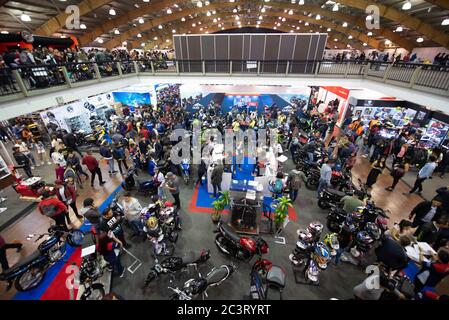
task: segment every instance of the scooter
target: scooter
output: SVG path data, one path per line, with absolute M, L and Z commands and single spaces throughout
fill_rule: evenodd
M 199 273 L 199 277 L 186 281 L 181 289 L 177 288 L 167 287 L 175 293 L 170 297 L 170 300 L 191 300 L 197 298 L 200 294 L 203 299 L 208 296 L 206 291 L 210 287 L 219 286 L 227 279 L 232 275 L 235 270 L 235 267 L 231 265 L 222 265 L 222 266 L 213 268 L 204 278 Z
M 269 249 L 268 245 L 266 241 L 259 237 L 251 238 L 253 237 L 242 237 L 236 233 L 234 229 L 230 226 L 220 221 L 214 233 L 217 233 L 215 240 L 216 245 L 219 250 L 223 253 L 234 257 L 240 260 L 246 261 L 250 261 L 256 253 L 258 256 L 268 253 Z
M 162 274 L 166 274 L 168 273 L 172 274 L 181 271 L 192 265 L 196 269 L 198 264 L 207 261 L 210 257 L 210 250 L 205 250 L 203 249 L 198 252 L 191 251 L 187 254 L 182 257 L 170 257 L 165 259 L 160 263 L 156 260 L 156 264 L 152 267 L 145 280 L 144 288 L 148 287 L 151 282 Z
M 285 287 L 285 283 L 286 275 L 284 270 L 280 267 L 272 264 L 271 261 L 264 259 L 259 259 L 253 266 L 250 274 L 251 282 L 250 294 L 249 298 L 252 300 L 268 300 L 268 293 L 270 288 L 274 287 L 279 291 L 280 299 L 282 301 L 282 292 Z
M 0 274 L 0 280 L 7 281 L 10 285 L 14 282 L 15 288 L 19 291 L 27 291 L 38 287 L 44 278 L 47 271 L 58 261 L 63 258 L 67 250 L 67 243 L 71 246 L 76 247 L 80 246 L 84 237 L 84 233 L 79 230 L 72 230 L 69 232 L 63 231 L 61 227 L 57 226 L 51 226 L 46 233 L 39 235 L 35 241 L 36 243 L 45 236 L 49 236 L 46 240 L 39 244 L 38 250 L 12 267 Z M 30 240 L 37 235 L 31 235 L 27 238 Z

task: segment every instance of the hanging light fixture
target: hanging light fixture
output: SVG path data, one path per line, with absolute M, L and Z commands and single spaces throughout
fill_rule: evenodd
M 406 1 L 402 6 L 402 10 L 407 10 L 411 9 L 412 5 L 410 1 Z
M 120 35 L 120 31 L 117 29 L 115 29 L 114 33 L 118 35 L 119 33 Z
M 348 39 L 352 39 L 353 37 L 354 36 L 350 35 L 349 34 Z
M 327 32 L 331 32 L 331 28 L 327 28 Z
M 172 14 L 172 10 L 170 8 L 168 9 L 167 10 L 167 14 Z
M 299 0 L 298 4 L 300 5 L 304 5 L 304 0 Z
M 335 11 L 339 11 L 339 7 L 338 3 L 335 3 L 332 8 L 332 11 L 337 12 Z
M 102 38 L 100 38 L 96 41 L 101 44 L 104 42 Z
M 202 7 L 203 5 L 204 4 L 200 1 L 197 2 L 197 7 Z
M 316 20 L 320 20 L 321 18 L 321 17 L 318 13 L 316 16 Z
M 211 12 L 209 11 L 207 11 L 206 15 L 209 16 L 211 16 Z
M 288 12 L 289 15 L 293 15 L 293 11 L 291 8 Z
M 345 21 L 342 25 L 343 27 L 347 27 L 348 25 L 347 21 L 346 23 Z
M 261 10 L 262 13 L 265 13 L 266 11 L 265 7 L 264 6 Z
M 153 39 L 154 39 L 155 41 L 159 39 L 158 38 L 156 35 Z
M 258 19 L 261 20 L 263 19 L 263 16 L 261 14 Z
M 442 25 L 444 26 L 449 25 L 449 18 L 447 18 L 443 20 L 441 24 Z
M 139 33 L 138 35 L 137 33 L 137 37 L 140 38 L 143 36 Z
M 143 24 L 145 22 L 143 18 L 139 18 L 138 22 L 141 24 Z
M 158 29 L 163 29 L 163 27 L 164 26 L 160 25 L 159 24 Z
M 84 29 L 82 30 L 87 29 L 87 27 L 83 22 L 81 25 L 80 23 L 80 29 Z
M 419 43 L 421 43 L 425 40 L 421 37 L 419 37 L 419 39 L 418 37 L 416 41 Z
M 28 15 L 24 13 L 20 16 L 20 17 L 22 21 L 26 22 L 30 22 L 31 21 L 31 17 Z
M 367 33 L 367 36 L 372 36 L 372 32 L 371 31 Z
M 363 43 L 363 46 L 367 46 L 367 43 Z
M 305 26 L 309 26 L 309 22 L 305 22 Z
M 391 45 L 392 42 L 388 39 L 385 40 L 385 45 Z
M 403 27 L 402 26 L 398 26 L 395 30 L 397 32 L 402 32 L 403 31 Z
M 186 20 L 184 16 L 181 20 L 183 22 L 187 21 Z
M 109 15 L 115 16 L 116 14 L 116 12 L 114 8 L 111 8 L 109 11 Z

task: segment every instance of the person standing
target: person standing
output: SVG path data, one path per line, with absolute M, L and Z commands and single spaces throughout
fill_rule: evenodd
M 81 212 L 84 217 L 95 229 L 98 232 L 102 216 L 97 207 L 95 206 L 94 201 L 92 198 L 86 198 L 83 202 L 83 207 L 81 210 Z
M 42 167 L 46 161 L 48 165 L 51 165 L 52 163 L 49 158 L 46 152 L 45 147 L 45 146 L 42 141 L 38 141 L 36 144 L 37 151 L 41 165 Z
M 109 168 L 108 173 L 111 175 L 116 173 L 113 155 L 112 154 L 111 148 L 108 142 L 109 141 L 104 140 L 101 145 L 99 151 L 100 154 L 108 163 Z
M 159 168 L 156 167 L 154 170 L 154 174 L 153 181 L 154 186 L 157 187 L 157 192 L 158 196 L 160 199 L 164 199 L 166 198 L 164 189 L 165 179 L 164 175 L 160 172 Z
M 22 152 L 25 156 L 29 158 L 33 165 L 33 166 L 30 168 L 34 170 L 35 165 L 36 167 L 36 162 L 33 154 L 31 150 L 30 150 L 25 142 L 22 142 L 18 141 L 18 143 L 14 146 L 19 148 L 20 152 Z
M 198 178 L 196 184 L 204 185 L 203 184 L 203 179 L 202 179 L 207 172 L 207 168 L 205 163 L 203 159 L 201 159 L 201 163 L 199 164 L 197 174 L 198 174 Z
M 213 193 L 214 191 L 213 197 L 216 198 L 217 198 L 218 192 L 221 192 L 221 185 L 223 177 L 223 171 L 224 169 L 222 164 L 216 164 L 211 174 L 211 181 L 213 188 Z
M 57 198 L 61 201 L 68 207 L 70 206 L 78 219 L 82 219 L 83 217 L 78 213 L 78 209 L 76 203 L 76 192 L 74 187 L 70 185 L 64 183 L 64 182 L 60 180 L 56 180 L 55 183 L 56 194 Z M 70 219 L 68 209 L 66 213 L 65 213 L 67 221 L 68 224 L 72 224 Z
M 423 201 L 416 205 L 412 210 L 408 218 L 414 222 L 412 224 L 413 228 L 422 226 L 425 223 L 433 221 L 439 219 L 444 213 L 443 206 L 442 208 L 442 203 L 439 198 L 435 198 L 431 201 Z
M 83 155 L 78 148 L 77 144 L 77 140 L 76 136 L 72 133 L 66 133 L 63 137 L 63 141 L 64 143 L 70 150 L 75 151 L 81 156 L 79 157 L 83 157 Z
M 447 149 L 445 150 L 443 150 L 443 154 L 442 159 L 439 164 L 439 170 L 441 171 L 440 178 L 443 178 L 446 172 L 446 169 L 449 165 L 449 150 Z
M 123 175 L 124 175 L 122 167 L 122 162 L 126 170 L 129 168 L 126 162 L 126 157 L 125 150 L 123 144 L 119 143 L 115 143 L 113 148 L 112 151 L 113 158 L 117 161 L 119 168 L 120 174 Z
M 119 275 L 121 279 L 124 275 L 126 270 L 121 263 L 120 259 L 120 255 L 116 256 L 115 249 L 124 246 L 121 240 L 116 237 L 112 231 L 100 231 L 98 237 L 98 248 L 99 252 L 109 264 L 112 268 L 114 275 Z
M 333 164 L 334 166 L 334 161 L 329 159 L 325 160 L 320 170 L 320 177 L 317 190 L 317 196 L 319 199 L 321 191 L 325 188 L 331 186 L 332 170 Z
M 386 188 L 387 191 L 393 191 L 396 186 L 401 178 L 404 176 L 406 171 L 407 171 L 406 167 L 408 167 L 408 165 L 401 162 L 397 162 L 394 166 L 393 170 L 392 170 L 391 174 L 393 178 L 393 181 L 391 186 Z
M 378 176 L 382 173 L 386 166 L 386 160 L 384 156 L 373 162 L 372 167 L 369 173 L 366 181 L 366 185 L 368 188 L 372 188 L 372 186 L 376 183 Z
M 50 195 L 49 191 L 44 191 L 42 195 L 42 199 L 38 205 L 38 209 L 41 214 L 51 218 L 56 222 L 56 225 L 61 226 L 65 231 L 69 231 L 66 222 L 66 213 L 68 210 L 65 204 L 61 201 L 54 197 Z
M 6 250 L 9 249 L 16 249 L 19 253 L 22 249 L 23 245 L 20 243 L 6 243 L 5 239 L 0 235 L 0 263 L 2 267 L 2 272 L 4 272 L 9 269 L 9 264 L 7 258 Z
M 94 187 L 94 184 L 95 176 L 98 175 L 99 183 L 101 187 L 104 183 L 102 175 L 100 167 L 99 169 L 99 164 L 96 158 L 92 155 L 92 151 L 88 150 L 87 155 L 83 157 L 82 162 L 83 165 L 86 165 L 91 174 L 91 187 Z
M 181 209 L 180 198 L 179 180 L 177 176 L 173 173 L 172 172 L 168 172 L 165 177 L 166 181 L 165 182 L 165 187 L 169 190 L 173 197 L 175 201 L 174 203 L 177 207 L 177 209 Z
M 66 159 L 67 165 L 68 165 L 72 167 L 75 170 L 76 174 L 79 178 L 80 184 L 81 182 L 80 175 L 84 175 L 86 177 L 86 181 L 89 177 L 88 174 L 84 172 L 80 162 L 80 158 L 74 154 L 74 153 L 71 149 L 68 154 L 67 161 Z
M 301 166 L 297 165 L 295 169 L 291 170 L 288 175 L 287 181 L 287 185 L 289 189 L 289 191 L 290 199 L 294 202 L 297 198 L 298 193 L 302 183 L 302 175 L 305 175 L 299 170 Z
M 142 206 L 136 198 L 132 197 L 128 191 L 124 196 L 123 200 L 122 205 L 124 212 L 125 218 L 131 225 L 134 232 L 132 237 L 139 236 L 143 235 L 143 227 L 142 223 L 140 219 L 140 214 L 142 210 Z
M 16 145 L 13 149 L 13 156 L 19 166 L 24 169 L 24 170 L 28 177 L 32 177 L 33 176 L 30 165 L 30 160 L 26 155 L 21 152 L 19 147 L 17 146 Z
M 419 172 L 414 184 L 413 188 L 408 192 L 410 193 L 404 193 L 404 195 L 409 195 L 415 192 L 416 191 L 418 191 L 418 194 L 421 194 L 423 189 L 422 184 L 425 180 L 431 178 L 432 175 L 434 171 L 437 166 L 436 159 L 437 158 L 433 155 L 429 157 L 429 161 L 423 166 Z

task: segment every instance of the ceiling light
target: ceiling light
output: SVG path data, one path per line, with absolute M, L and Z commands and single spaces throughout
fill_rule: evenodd
M 115 16 L 116 14 L 116 12 L 112 7 L 109 11 L 109 15 L 111 15 Z
M 154 39 L 155 41 L 159 39 L 158 38 L 156 35 L 153 39 Z
M 407 10 L 411 9 L 412 5 L 410 1 L 406 1 L 402 6 L 402 10 Z
M 285 16 L 283 19 L 282 17 L 282 22 L 285 22 L 286 20 Z
M 225 30 L 224 26 L 223 28 L 222 26 L 221 30 Z
M 235 20 L 239 20 L 240 19 L 238 15 L 237 17 L 236 15 Z
M 348 39 L 352 39 L 353 37 L 354 36 L 350 35 L 349 34 Z
M 280 24 L 278 21 L 277 26 L 281 26 L 281 22 Z
M 65 35 L 61 35 L 60 38 L 66 38 L 66 36 Z
M 449 25 L 449 18 L 447 18 L 443 20 L 441 24 L 442 25 L 444 26 Z
M 139 18 L 138 22 L 141 24 L 143 24 L 145 22 L 143 18 Z
M 270 2 L 270 0 L 263 0 L 266 2 Z
M 137 33 L 137 37 L 140 38 L 143 36 L 139 33 L 138 35 Z
M 291 3 L 294 4 L 296 3 L 296 0 L 291 0 Z
M 367 46 L 367 43 L 363 43 L 363 46 Z
M 300 30 L 300 29 L 299 25 L 297 28 L 296 26 L 296 30 Z
M 262 14 L 261 17 L 260 15 L 258 19 L 260 20 L 264 19 L 263 18 Z
M 101 44 L 104 42 L 102 38 L 100 38 L 96 41 Z
M 309 26 L 309 22 L 305 22 L 305 26 Z
M 334 38 L 334 41 L 337 42 L 339 40 L 336 38 Z
M 367 33 L 367 36 L 372 36 L 372 32 L 371 31 Z
M 184 16 L 181 20 L 183 22 L 187 21 L 186 20 Z
M 416 41 L 419 43 L 421 43 L 425 40 L 421 37 L 419 37 L 419 39 L 418 37 Z
M 278 28 L 276 26 L 272 29 L 276 30 Z
M 366 21 L 370 21 L 374 18 L 370 15 L 366 16 Z
M 173 28 L 172 33 L 176 33 L 176 30 L 174 29 Z
M 298 4 L 300 5 L 304 5 L 304 0 L 299 0 Z
M 339 11 L 339 7 L 337 3 L 335 3 L 332 8 L 332 11 L 337 12 L 335 11 Z
M 288 12 L 289 15 L 293 15 L 293 11 L 291 8 Z
M 163 29 L 163 27 L 164 26 L 160 25 L 159 24 L 158 29 Z
M 205 1 L 205 5 L 207 6 L 211 3 L 209 1 Z
M 316 16 L 316 20 L 320 20 L 321 18 L 321 17 L 318 13 Z
M 213 10 L 212 13 L 214 16 L 216 14 L 216 10 Z
M 239 21 L 236 23 L 239 25 L 241 25 L 241 22 Z
M 197 2 L 197 7 L 202 7 L 203 5 L 204 4 L 200 1 Z
M 120 32 L 117 28 L 114 32 L 116 34 L 120 34 Z
M 144 47 L 145 45 L 145 43 L 141 43 L 141 46 Z
M 80 28 L 83 29 L 87 29 L 87 26 L 84 24 L 80 24 Z
M 265 13 L 266 11 L 265 7 L 264 6 L 261 10 L 262 13 Z
M 347 27 L 348 25 L 347 21 L 346 23 L 345 21 L 342 25 L 343 27 Z
M 260 25 L 262 23 L 259 21 L 257 21 L 257 25 Z
M 281 20 L 283 18 L 279 16 L 278 19 Z
M 2 33 L 0 34 L 9 34 L 9 32 L 4 30 L 0 32 Z
M 149 2 L 151 0 L 143 0 L 143 2 Z
M 199 20 L 198 25 L 201 25 L 203 23 L 200 21 Z
M 192 27 L 196 27 L 196 24 L 194 23 L 192 23 Z
M 349 44 L 347 44 L 347 48 L 351 48 L 351 45 Z
M 211 12 L 209 11 L 207 11 L 206 15 L 209 16 L 211 16 Z
M 294 31 L 295 30 L 290 30 L 290 33 L 293 33 Z
M 235 7 L 233 10 L 233 13 L 237 13 L 237 9 Z
M 200 31 L 203 31 L 203 28 L 201 26 Z
M 31 20 L 30 16 L 24 13 L 20 16 L 20 17 L 22 21 L 26 22 L 30 22 Z
M 397 32 L 402 32 L 403 31 L 403 27 L 402 26 L 398 26 L 395 30 Z
M 215 23 L 218 21 L 215 17 L 213 20 L 214 24 Z
M 123 46 L 127 46 L 127 42 L 125 40 L 122 44 Z
M 331 28 L 327 28 L 327 32 L 331 32 Z
M 222 27 L 222 24 L 218 24 L 218 27 Z
M 234 2 L 236 1 L 234 0 L 229 0 L 229 2 L 233 3 Z
M 385 42 L 386 45 L 391 45 L 392 42 L 388 39 L 386 39 Z
M 259 24 L 255 26 L 257 27 L 255 28 L 259 28 Z
M 221 21 L 221 18 L 219 17 L 216 19 L 219 21 Z

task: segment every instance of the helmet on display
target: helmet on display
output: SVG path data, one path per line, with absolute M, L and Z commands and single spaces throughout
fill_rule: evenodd
M 338 236 L 336 233 L 327 233 L 324 238 L 324 242 L 331 250 L 332 251 L 338 250 L 339 249 L 339 245 Z
M 297 232 L 299 240 L 306 242 L 312 242 L 313 238 L 313 236 L 309 231 L 309 230 L 298 229 Z
M 346 221 L 351 224 L 358 224 L 362 222 L 364 217 L 363 216 L 364 210 L 365 212 L 365 207 L 359 206 L 352 212 L 347 215 Z
M 316 244 L 315 249 L 313 253 L 313 259 L 320 269 L 325 269 L 327 268 L 327 264 L 330 259 L 330 255 L 327 247 L 324 243 L 320 242 Z
M 379 240 L 381 235 L 381 233 L 380 229 L 376 224 L 372 222 L 368 222 L 365 227 L 365 229 L 372 239 L 377 240 Z
M 373 242 L 373 239 L 367 231 L 359 231 L 356 236 L 357 242 L 361 244 L 367 245 Z
M 158 219 L 155 217 L 154 216 L 150 217 L 146 222 L 146 225 L 148 229 L 153 230 L 157 228 L 158 226 Z
M 319 238 L 321 235 L 323 229 L 323 225 L 321 222 L 317 221 L 311 221 L 313 222 L 309 223 L 307 230 L 312 234 L 314 238 Z

